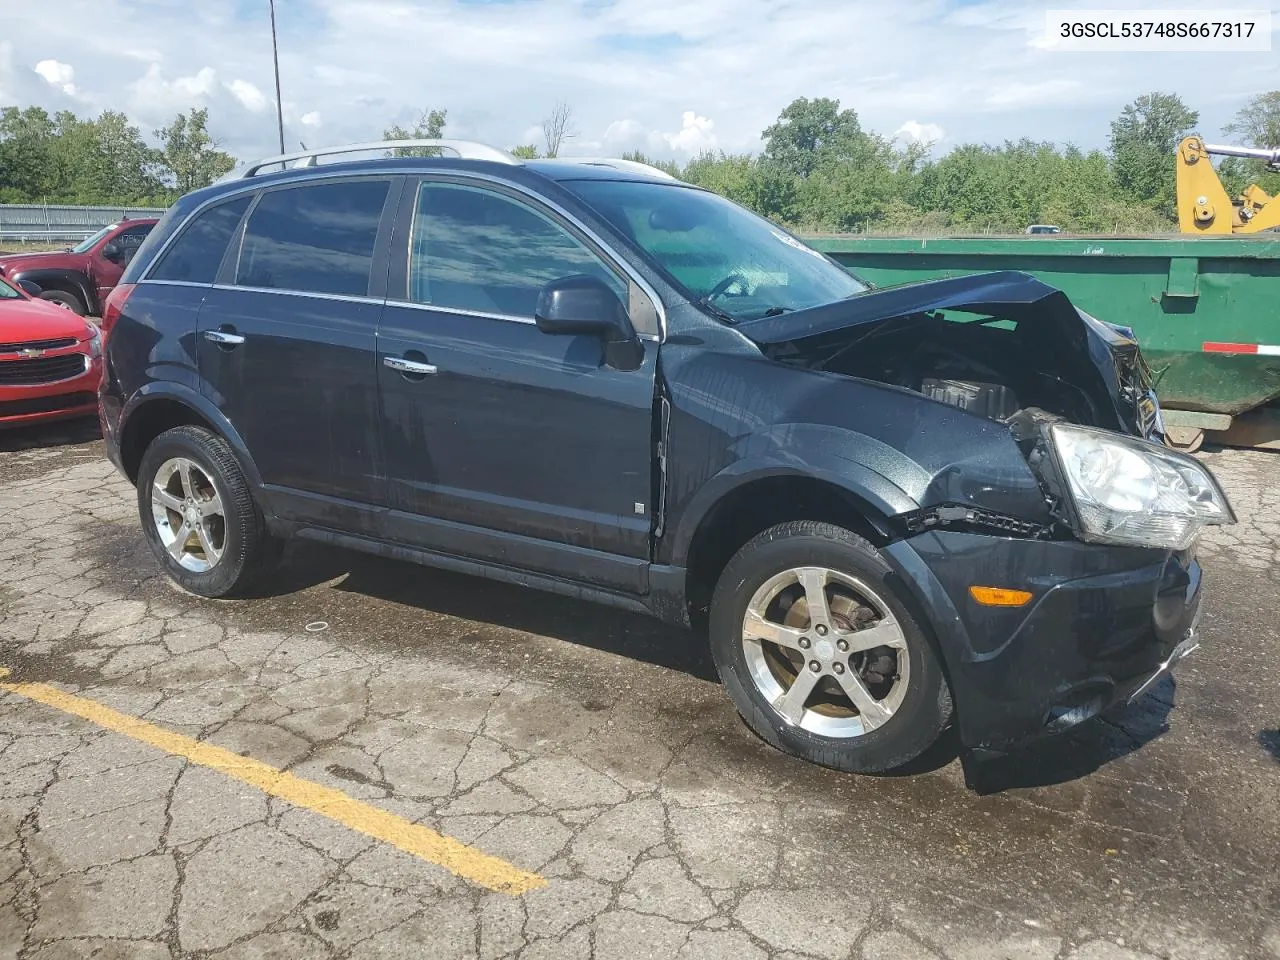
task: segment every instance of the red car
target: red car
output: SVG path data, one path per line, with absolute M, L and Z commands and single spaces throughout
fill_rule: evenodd
M 72 310 L 78 314 L 99 315 L 110 292 L 118 282 L 124 269 L 158 221 L 152 218 L 122 221 L 106 226 L 74 247 L 60 252 L 35 252 L 0 256 L 0 278 L 13 285 L 22 281 L 35 287 L 29 291 L 34 295 Z
M 90 415 L 97 411 L 97 392 L 102 375 L 102 335 L 96 326 L 70 310 L 31 296 L 24 290 L 0 280 L 0 428 L 42 421 Z

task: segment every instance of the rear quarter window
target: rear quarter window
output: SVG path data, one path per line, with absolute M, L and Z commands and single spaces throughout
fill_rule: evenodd
M 146 279 L 212 284 L 215 280 L 224 255 L 239 223 L 250 203 L 251 195 L 245 195 L 208 208 L 192 219 L 162 256 Z

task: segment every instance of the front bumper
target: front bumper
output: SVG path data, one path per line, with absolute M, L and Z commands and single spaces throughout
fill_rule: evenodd
M 85 357 L 84 372 L 72 377 L 48 383 L 0 385 L 0 429 L 90 415 L 97 410 L 99 385 L 102 375 L 102 361 L 76 348 L 50 353 L 56 357 L 67 353 Z M 5 362 L 14 363 L 23 362 L 10 360 Z
M 1001 753 L 1045 735 L 1062 732 L 1145 690 L 1194 647 L 1201 596 L 1201 570 L 1192 555 L 1152 549 L 1114 547 L 1067 541 L 1036 541 L 947 532 L 931 532 L 887 546 L 886 555 L 919 602 L 919 610 L 937 635 L 951 684 L 961 743 L 978 752 Z M 1019 608 L 981 606 L 968 595 L 970 585 L 987 585 L 1031 591 L 1034 599 Z

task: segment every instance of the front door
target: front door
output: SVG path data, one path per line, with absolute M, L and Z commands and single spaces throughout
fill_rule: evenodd
M 154 226 L 153 224 L 139 224 L 121 229 L 110 238 L 98 244 L 91 254 L 91 268 L 98 305 L 104 304 L 107 297 L 118 282 L 125 268 Z M 103 256 L 103 250 L 109 243 L 114 244 L 118 251 L 116 259 L 112 260 Z
M 365 531 L 369 528 L 368 516 L 383 494 L 378 439 L 375 344 L 382 297 L 370 295 L 382 282 L 371 283 L 380 226 L 392 180 L 369 178 L 325 182 L 265 190 L 248 213 L 239 250 L 234 243 L 221 272 L 224 281 L 210 289 L 199 316 L 198 347 L 202 388 L 241 433 L 277 511 L 288 518 Z
M 644 294 L 584 236 L 549 210 L 501 188 L 443 181 L 424 181 L 403 201 L 390 272 L 390 295 L 379 332 L 379 376 L 382 410 L 382 441 L 388 476 L 389 535 L 428 548 L 642 593 L 646 582 L 654 497 L 652 458 L 656 338 L 645 340 L 645 360 L 638 370 L 620 371 L 604 364 L 601 342 L 590 336 L 548 336 L 535 327 L 533 306 L 544 283 L 577 273 L 601 276 L 630 305 Z M 656 315 L 647 298 L 642 313 Z

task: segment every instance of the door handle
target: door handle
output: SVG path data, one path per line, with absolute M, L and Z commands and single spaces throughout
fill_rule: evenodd
M 208 330 L 204 332 L 205 339 L 220 345 L 231 346 L 239 345 L 245 343 L 245 337 L 242 335 L 221 330 Z
M 429 375 L 438 373 L 438 367 L 429 363 L 414 361 L 401 357 L 385 356 L 382 364 L 391 369 L 403 373 L 421 375 Z

